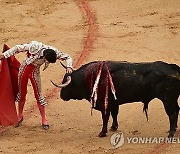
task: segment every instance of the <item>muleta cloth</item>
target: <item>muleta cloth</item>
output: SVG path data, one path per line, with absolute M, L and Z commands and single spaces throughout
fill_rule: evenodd
M 18 73 L 20 65 L 19 61 L 13 56 L 10 57 L 6 59 L 0 60 L 0 124 L 1 126 L 5 126 L 16 125 L 18 122 L 17 113 L 16 111 L 15 100 L 18 90 Z M 4 52 L 10 48 L 6 45 L 4 45 L 3 52 Z

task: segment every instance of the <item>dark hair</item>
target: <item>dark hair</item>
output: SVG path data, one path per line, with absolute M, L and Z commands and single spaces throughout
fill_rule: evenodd
M 50 63 L 55 63 L 56 61 L 57 56 L 55 51 L 52 49 L 45 49 L 43 54 L 44 54 L 45 59 Z

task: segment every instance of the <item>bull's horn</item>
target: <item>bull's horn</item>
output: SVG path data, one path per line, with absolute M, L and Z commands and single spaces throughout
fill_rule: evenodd
M 68 75 L 67 80 L 64 84 L 59 85 L 55 84 L 52 80 L 50 80 L 53 85 L 59 88 L 61 88 L 65 87 L 70 84 L 71 80 L 71 76 L 69 76 Z
M 63 68 L 67 69 L 69 67 L 65 66 L 61 61 L 60 64 L 61 64 Z M 77 70 L 73 68 L 72 68 L 73 71 Z
M 66 67 L 61 61 L 60 63 L 62 66 L 63 67 L 66 69 L 67 69 L 67 65 Z

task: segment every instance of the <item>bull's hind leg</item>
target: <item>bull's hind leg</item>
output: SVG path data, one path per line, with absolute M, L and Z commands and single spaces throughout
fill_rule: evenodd
M 169 118 L 170 126 L 169 134 L 168 137 L 170 138 L 174 136 L 176 130 L 178 117 L 179 110 L 177 110 L 177 105 L 178 107 L 177 101 L 167 100 L 165 101 L 163 101 L 164 106 L 167 114 Z
M 176 126 L 175 124 L 176 130 L 178 127 L 178 124 L 177 126 L 178 122 L 178 118 L 179 112 L 179 106 L 177 102 L 176 104 L 176 124 L 175 122 Z
M 112 105 L 111 111 L 111 115 L 113 119 L 112 126 L 111 127 L 111 131 L 116 131 L 118 128 L 118 124 L 117 117 L 119 110 L 119 105 L 114 105 L 113 107 Z

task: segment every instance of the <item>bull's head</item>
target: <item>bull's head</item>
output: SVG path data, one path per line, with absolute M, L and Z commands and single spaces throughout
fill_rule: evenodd
M 67 73 L 65 74 L 63 79 L 62 84 L 58 85 L 56 84 L 52 81 L 51 81 L 53 85 L 59 88 L 62 88 L 60 93 L 60 97 L 64 100 L 67 101 L 71 99 L 76 99 L 80 100 L 84 98 L 88 98 L 86 97 L 91 95 L 88 93 L 87 92 L 87 88 L 85 84 L 84 83 L 84 71 L 82 69 L 78 69 L 76 70 L 75 70 L 70 74 Z M 63 67 L 65 67 L 64 65 Z
M 71 80 L 71 76 L 69 75 L 70 76 L 64 75 L 67 76 L 67 81 L 60 85 L 55 84 L 53 81 L 51 81 L 53 85 L 59 88 L 61 88 L 65 87 L 70 84 Z M 67 68 L 64 64 L 60 62 L 61 66 L 62 65 L 66 70 Z

